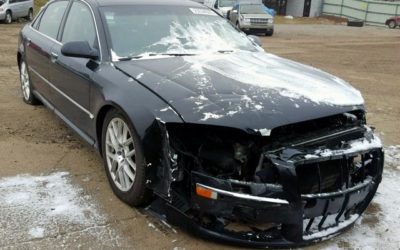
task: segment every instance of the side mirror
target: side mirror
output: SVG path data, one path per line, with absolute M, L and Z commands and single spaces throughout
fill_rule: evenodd
M 61 49 L 61 52 L 64 56 L 82 58 L 86 58 L 95 60 L 99 59 L 99 51 L 95 49 L 92 49 L 88 42 L 86 41 L 75 41 L 73 42 L 69 42 L 63 45 Z
M 249 40 L 261 47 L 262 46 L 262 42 L 260 38 L 258 36 L 252 35 L 248 35 Z

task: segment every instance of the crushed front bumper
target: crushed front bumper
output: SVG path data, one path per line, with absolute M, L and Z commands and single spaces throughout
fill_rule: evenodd
M 271 184 L 219 179 L 196 172 L 191 172 L 192 193 L 190 202 L 185 202 L 178 193 L 172 192 L 172 203 L 166 203 L 164 213 L 168 222 L 184 228 L 199 236 L 230 244 L 249 247 L 290 247 L 306 245 L 330 238 L 351 227 L 367 207 L 372 199 L 381 180 L 384 156 L 381 147 L 372 146 L 368 148 L 361 148 L 349 151 L 341 151 L 309 157 L 299 157 L 284 159 L 276 154 L 266 154 L 265 159 L 270 160 L 279 172 L 279 184 Z M 197 188 L 203 188 L 213 194 L 208 199 L 197 194 Z

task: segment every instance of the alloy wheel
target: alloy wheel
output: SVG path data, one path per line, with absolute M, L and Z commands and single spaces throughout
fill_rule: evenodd
M 25 101 L 29 101 L 30 97 L 30 83 L 28 71 L 25 62 L 22 62 L 20 68 L 20 69 L 21 87 L 23 96 L 25 100 Z
M 393 29 L 397 26 L 396 25 L 395 21 L 390 21 L 389 24 L 389 28 Z
M 120 118 L 113 118 L 109 123 L 107 127 L 106 135 L 105 146 L 107 166 L 112 179 L 117 188 L 124 192 L 129 191 L 132 187 L 134 183 L 136 174 L 136 162 L 135 158 L 136 154 L 135 149 L 133 138 L 130 130 L 127 124 Z

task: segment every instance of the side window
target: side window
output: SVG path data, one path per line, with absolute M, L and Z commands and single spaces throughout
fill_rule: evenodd
M 9 0 L 9 4 L 12 4 L 18 2 L 15 0 Z
M 61 42 L 65 43 L 73 41 L 86 41 L 92 46 L 94 46 L 96 41 L 96 34 L 94 22 L 91 12 L 88 6 L 81 2 L 74 2 L 68 15 L 65 25 L 63 33 Z
M 32 27 L 37 30 L 42 16 L 43 15 L 43 11 L 41 12 L 40 12 L 32 24 Z
M 56 39 L 62 18 L 68 4 L 68 1 L 56 1 L 58 2 L 51 3 L 46 9 L 42 15 L 38 29 L 39 31 L 48 36 L 54 39 Z

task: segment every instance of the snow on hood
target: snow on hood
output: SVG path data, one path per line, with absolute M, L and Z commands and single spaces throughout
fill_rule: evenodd
M 210 54 L 191 57 L 185 57 L 185 60 L 195 65 L 194 70 L 197 69 L 200 77 L 204 68 L 216 72 L 224 76 L 243 83 L 264 88 L 278 90 L 281 95 L 296 99 L 308 99 L 316 103 L 324 103 L 334 105 L 362 105 L 364 102 L 360 92 L 343 80 L 318 69 L 275 56 L 264 52 L 248 52 L 240 51 L 229 54 Z
M 282 96 L 300 99 L 306 99 L 316 103 L 322 103 L 330 105 L 348 106 L 355 105 L 363 105 L 364 101 L 361 93 L 346 82 L 339 78 L 315 68 L 308 66 L 267 53 L 260 47 L 253 44 L 242 32 L 239 37 L 235 31 L 235 35 L 223 20 L 212 23 L 200 22 L 194 25 L 183 26 L 177 22 L 170 26 L 170 34 L 159 41 L 147 47 L 149 52 L 144 54 L 152 53 L 159 46 L 166 47 L 166 53 L 198 54 L 194 56 L 184 56 L 186 62 L 193 64 L 193 73 L 203 80 L 205 68 L 231 79 L 250 85 L 279 91 Z M 233 53 L 217 53 L 222 50 Z M 232 39 L 225 39 L 226 36 L 232 36 Z M 204 81 L 198 84 L 205 84 Z

